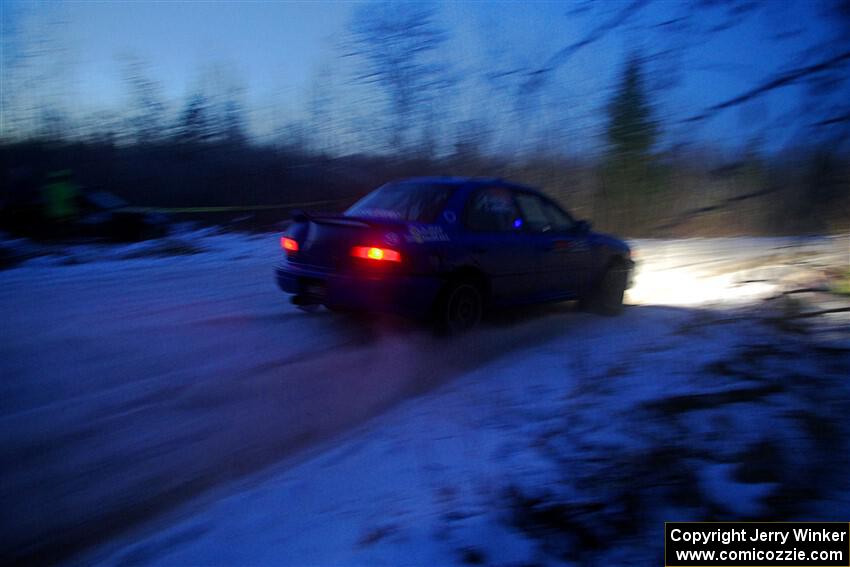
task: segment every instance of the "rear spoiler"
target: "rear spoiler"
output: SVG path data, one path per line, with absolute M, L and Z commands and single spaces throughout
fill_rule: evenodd
M 292 210 L 291 214 L 293 222 L 312 222 L 318 224 L 323 224 L 364 227 L 372 227 L 377 225 L 373 223 L 366 219 L 358 219 L 352 218 L 336 213 L 309 213 L 300 209 Z
M 311 215 L 305 211 L 300 209 L 293 209 L 291 212 L 291 216 L 292 220 L 298 222 L 302 222 L 307 221 L 311 219 Z

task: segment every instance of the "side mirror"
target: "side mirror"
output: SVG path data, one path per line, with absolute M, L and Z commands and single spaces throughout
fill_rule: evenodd
M 592 225 L 590 221 L 584 220 L 580 220 L 575 223 L 575 232 L 579 234 L 585 234 L 590 233 Z

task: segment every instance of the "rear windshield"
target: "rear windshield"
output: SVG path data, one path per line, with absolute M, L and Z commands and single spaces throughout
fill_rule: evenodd
M 427 223 L 432 223 L 443 209 L 454 187 L 449 185 L 445 185 L 410 183 L 393 183 L 382 186 L 370 193 L 353 205 L 345 212 L 345 216 L 352 216 L 374 218 L 389 218 L 414 222 Z

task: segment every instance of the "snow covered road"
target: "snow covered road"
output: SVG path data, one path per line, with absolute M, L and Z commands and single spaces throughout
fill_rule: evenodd
M 480 385 L 490 375 L 504 388 L 524 382 L 533 389 L 537 373 L 542 396 L 554 385 L 550 361 L 541 364 L 540 351 L 554 356 L 580 344 L 584 354 L 570 373 L 573 389 L 586 387 L 577 378 L 627 364 L 639 353 L 663 351 L 664 373 L 693 365 L 701 350 L 669 336 L 726 316 L 778 292 L 805 273 L 806 286 L 816 280 L 820 269 L 846 262 L 847 240 L 728 239 L 675 242 L 639 241 L 641 269 L 630 299 L 635 304 L 622 319 L 607 319 L 574 312 L 568 304 L 500 316 L 461 341 L 439 341 L 414 326 L 392 320 L 366 324 L 326 313 L 304 314 L 288 305 L 271 278 L 277 250 L 275 235 L 206 234 L 193 237 L 204 250 L 194 255 L 157 255 L 143 244 L 124 248 L 76 247 L 58 257 L 37 259 L 0 273 L 0 307 L 3 319 L 0 447 L 0 495 L 4 504 L 0 548 L 8 556 L 26 560 L 59 560 L 112 539 L 153 519 L 247 479 L 313 445 L 352 429 L 412 396 L 430 393 L 425 399 L 443 399 L 452 379 L 479 388 L 473 396 L 499 415 L 516 406 L 511 396 L 488 398 Z M 327 535 L 317 531 L 302 542 L 303 555 L 289 555 L 291 562 L 304 562 Z M 178 563 L 210 562 L 208 541 L 193 553 L 190 545 Z M 358 561 L 372 562 L 388 550 L 368 546 Z M 300 481 L 311 485 L 303 490 L 335 489 L 326 483 L 311 484 L 309 462 Z M 345 552 L 333 547 L 326 561 L 347 562 Z M 375 459 L 353 456 L 356 470 Z M 676 385 L 682 395 L 693 393 L 687 380 Z M 253 562 L 235 550 L 230 562 Z M 140 561 L 168 560 L 146 551 Z M 357 481 L 350 461 L 340 471 Z M 263 562 L 278 563 L 281 555 L 269 555 Z M 717 349 L 737 346 L 721 340 Z M 521 428 L 520 418 L 505 421 Z M 746 330 L 733 326 L 732 337 Z M 391 468 L 385 475 L 404 474 Z

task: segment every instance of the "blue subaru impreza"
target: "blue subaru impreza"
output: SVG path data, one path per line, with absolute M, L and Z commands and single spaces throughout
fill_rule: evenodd
M 387 311 L 415 317 L 429 317 L 442 331 L 459 333 L 475 325 L 488 307 L 578 299 L 589 308 L 609 315 L 621 311 L 624 290 L 628 287 L 633 265 L 630 248 L 618 238 L 592 232 L 588 222 L 576 220 L 538 190 L 494 178 L 424 177 L 391 182 L 371 192 L 342 214 L 325 215 L 297 213 L 281 241 L 284 256 L 277 270 L 277 282 L 297 306 L 319 306 L 341 311 Z

